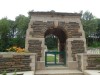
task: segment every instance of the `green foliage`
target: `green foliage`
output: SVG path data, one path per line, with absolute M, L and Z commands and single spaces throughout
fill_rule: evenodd
M 97 48 L 100 47 L 100 42 L 96 41 L 95 41 L 92 43 L 91 44 L 89 47 Z
M 26 29 L 27 31 L 29 21 L 29 17 L 27 17 L 23 15 L 20 15 L 16 17 L 15 21 L 7 19 L 8 18 L 2 18 L 0 21 L 0 52 L 5 52 L 7 48 L 12 47 L 10 46 L 16 45 L 16 46 L 24 48 L 25 46 L 25 41 Z
M 23 16 L 25 15 L 21 15 L 17 16 L 15 20 L 15 25 L 17 26 L 16 30 L 17 28 L 17 36 L 20 37 L 25 37 L 26 31 L 28 27 L 29 19 L 30 18 Z
M 100 42 L 100 39 L 99 41 L 100 38 L 99 39 L 95 37 L 97 37 L 100 36 L 100 19 L 96 19 L 92 14 L 91 12 L 87 11 L 83 13 L 81 11 L 82 15 L 82 19 L 81 17 L 83 28 L 84 29 L 87 42 L 87 45 L 90 47 L 96 47 L 100 46 L 99 42 Z M 93 35 L 93 37 L 90 36 Z
M 45 45 L 47 45 L 48 50 L 57 50 L 58 44 L 58 38 L 55 36 L 51 34 L 52 35 L 47 36 L 45 39 Z
M 2 74 L 3 75 L 7 75 L 7 73 L 5 69 Z
M 85 12 L 84 13 L 82 11 L 83 15 L 82 14 L 82 19 L 87 21 L 90 20 L 94 19 L 94 17 L 91 12 L 87 11 Z
M 17 71 L 16 68 L 13 75 L 18 75 L 16 73 Z
M 100 63 L 100 58 L 96 58 L 95 61 L 95 62 Z
M 87 38 L 90 34 L 91 34 L 95 32 L 96 32 L 98 26 L 97 25 L 97 21 L 94 17 L 91 12 L 87 11 L 83 13 L 82 18 L 82 22 L 83 28 L 85 32 Z
M 17 33 L 16 32 L 17 40 L 17 46 L 19 46 L 23 48 L 25 47 L 25 41 L 26 31 L 28 27 L 29 19 L 30 18 L 23 16 L 25 15 L 19 15 L 18 17 L 17 15 L 15 22 Z
M 98 35 L 100 38 L 100 19 L 96 19 L 98 23 L 97 33 L 97 37 Z
M 9 20 L 6 18 L 2 18 L 0 21 L 0 50 L 2 50 L 2 52 L 7 51 L 5 49 L 9 47 L 9 43 L 10 35 L 9 37 L 10 33 L 10 27 L 11 25 L 10 20 Z
M 2 74 L 3 75 L 7 75 L 7 73 L 5 69 Z M 18 75 L 16 74 L 17 70 L 15 68 L 14 73 L 13 75 Z

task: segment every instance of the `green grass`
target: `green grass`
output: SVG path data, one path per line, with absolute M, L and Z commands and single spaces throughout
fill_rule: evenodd
M 55 56 L 47 56 L 47 62 L 54 62 L 55 60 Z M 56 56 L 56 61 L 58 61 L 57 57 Z

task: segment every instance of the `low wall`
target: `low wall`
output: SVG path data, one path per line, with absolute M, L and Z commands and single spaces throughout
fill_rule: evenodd
M 77 57 L 78 65 L 78 69 L 83 71 L 84 70 L 100 70 L 100 54 L 78 54 Z
M 35 69 L 36 58 L 36 54 L 34 53 L 20 53 L 6 52 L 1 52 L 0 55 L 0 73 L 1 73 L 5 70 L 8 72 L 14 72 L 16 68 L 17 72 L 26 71 L 34 71 Z

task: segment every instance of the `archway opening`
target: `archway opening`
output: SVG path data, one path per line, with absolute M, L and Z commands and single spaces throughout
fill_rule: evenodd
M 49 29 L 45 32 L 44 38 L 45 36 L 45 44 L 47 47 L 45 54 L 45 64 L 48 65 L 46 64 L 51 64 L 56 65 L 61 64 L 65 65 L 66 63 L 66 41 L 67 37 L 65 32 L 63 32 L 65 31 L 60 28 L 51 28 Z

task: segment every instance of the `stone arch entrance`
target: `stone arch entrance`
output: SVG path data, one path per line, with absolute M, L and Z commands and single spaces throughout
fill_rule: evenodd
M 63 29 L 56 27 L 58 28 L 51 28 L 47 29 L 44 35 L 45 40 L 47 35 L 48 36 L 49 34 L 49 36 L 58 38 L 58 43 L 57 41 L 58 46 L 57 50 L 52 50 L 52 51 L 47 49 L 46 53 L 45 56 L 46 54 L 45 59 L 46 57 L 45 62 L 47 66 L 48 62 L 47 64 L 47 57 L 48 59 L 47 54 L 58 55 L 55 57 L 54 58 L 58 57 L 57 58 L 57 62 L 55 58 L 55 61 L 53 61 L 53 64 L 51 62 L 51 65 L 61 65 L 65 65 L 66 63 L 66 44 L 67 36 L 65 32 L 64 33 Z M 51 45 L 52 47 L 52 43 L 51 41 Z M 50 55 L 49 58 L 50 60 Z M 56 41 L 55 39 L 54 41 Z M 45 41 L 46 43 L 46 40 Z M 49 40 L 48 41 L 49 43 Z M 49 64 L 50 64 L 50 63 L 49 62 Z
M 67 36 L 65 32 L 60 28 L 50 28 L 45 32 L 44 37 L 44 38 L 48 35 L 52 34 L 56 36 L 57 38 L 58 36 L 59 42 L 59 50 L 65 50 L 66 42 Z
M 68 64 L 68 67 L 71 68 L 77 68 L 76 54 L 79 53 L 84 53 L 86 50 L 86 41 L 83 28 L 80 20 L 81 16 L 81 14 L 75 13 L 68 13 L 52 12 L 29 12 L 31 18 L 30 19 L 30 20 L 27 31 L 26 35 L 25 48 L 27 50 L 30 52 L 38 54 L 37 55 L 37 60 L 35 61 L 38 61 L 37 65 L 42 64 L 42 66 L 45 62 L 45 56 L 44 51 L 46 47 L 44 42 L 45 40 L 44 36 L 45 36 L 52 33 L 53 31 L 53 34 L 59 37 L 59 39 L 61 39 L 63 40 L 60 40 L 60 50 L 62 50 L 61 48 L 66 47 L 65 52 L 66 50 L 67 57 L 66 64 Z M 60 36 L 59 33 L 61 32 L 63 35 Z M 63 45 L 62 43 L 63 41 Z M 73 65 L 74 63 L 74 67 Z M 66 35 L 68 36 L 65 36 Z M 62 38 L 63 36 L 63 39 Z

